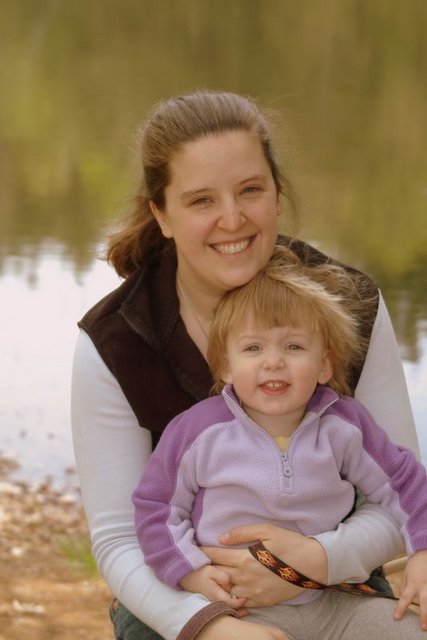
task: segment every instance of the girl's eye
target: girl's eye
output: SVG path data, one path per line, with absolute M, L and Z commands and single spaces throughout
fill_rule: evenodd
M 256 352 L 260 350 L 260 349 L 259 345 L 249 345 L 244 348 L 244 351 L 251 352 Z
M 287 346 L 287 349 L 291 351 L 295 351 L 302 350 L 303 347 L 302 346 L 298 344 L 292 343 Z

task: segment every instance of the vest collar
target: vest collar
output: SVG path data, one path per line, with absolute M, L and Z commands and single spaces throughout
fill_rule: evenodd
M 122 304 L 119 312 L 132 330 L 162 357 L 166 360 L 181 386 L 197 400 L 207 397 L 213 383 L 209 368 L 204 358 L 189 336 L 179 313 L 179 302 L 176 290 L 176 256 L 174 251 L 170 250 L 162 255 L 160 261 L 141 272 L 129 294 Z

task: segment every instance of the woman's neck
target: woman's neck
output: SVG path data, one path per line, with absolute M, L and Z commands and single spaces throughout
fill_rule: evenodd
M 219 298 L 214 296 L 204 296 L 194 289 L 192 289 L 182 282 L 177 272 L 176 285 L 177 294 L 180 304 L 180 314 L 188 333 L 205 358 L 206 359 L 210 328 L 215 308 Z

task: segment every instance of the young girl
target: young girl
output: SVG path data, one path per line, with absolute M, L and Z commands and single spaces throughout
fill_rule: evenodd
M 360 488 L 370 501 L 380 503 L 399 522 L 409 555 L 427 552 L 427 481 L 425 471 L 410 451 L 393 444 L 360 403 L 349 396 L 349 372 L 365 351 L 356 322 L 343 305 L 338 294 L 357 297 L 354 283 L 342 269 L 328 265 L 307 268 L 284 248 L 277 248 L 270 262 L 248 284 L 226 294 L 220 302 L 211 329 L 208 357 L 218 388 L 223 386 L 222 395 L 206 399 L 178 416 L 166 428 L 133 496 L 137 531 L 146 562 L 153 567 L 158 577 L 169 585 L 204 595 L 211 600 L 236 601 L 228 575 L 212 565 L 200 546 L 215 544 L 223 530 L 245 524 L 269 521 L 312 536 L 337 527 L 353 509 L 355 487 Z M 382 600 L 372 602 L 343 593 L 308 590 L 293 599 L 269 609 L 252 609 L 247 620 L 273 624 L 295 638 L 307 639 L 323 625 L 328 628 L 327 638 L 366 638 L 375 632 L 398 640 L 422 637 L 417 616 L 410 611 L 400 623 L 392 619 L 393 603 Z

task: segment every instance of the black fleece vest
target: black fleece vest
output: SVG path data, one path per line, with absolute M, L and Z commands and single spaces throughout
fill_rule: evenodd
M 139 424 L 153 432 L 153 445 L 157 443 L 159 436 L 167 424 L 174 416 L 208 396 L 213 382 L 207 363 L 188 335 L 179 314 L 179 304 L 175 288 L 176 256 L 170 249 L 157 262 L 130 276 L 115 290 L 105 297 L 89 310 L 78 324 L 87 332 L 105 363 L 117 380 L 138 420 Z M 370 302 L 359 319 L 362 333 L 369 338 L 376 314 L 378 301 L 378 290 L 368 277 L 356 270 L 344 265 L 348 272 L 356 278 Z M 279 242 L 286 245 L 300 257 L 304 263 L 315 265 L 331 260 L 314 248 L 300 241 L 280 236 Z M 360 376 L 361 368 L 354 368 L 351 382 L 353 390 Z

